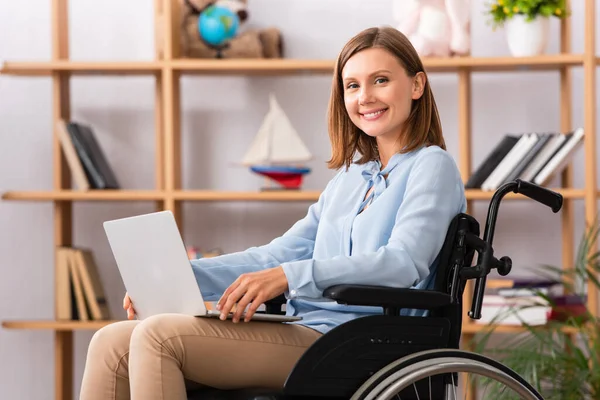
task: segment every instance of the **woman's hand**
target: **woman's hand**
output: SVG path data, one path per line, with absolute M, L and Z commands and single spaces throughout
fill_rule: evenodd
M 244 321 L 248 322 L 261 304 L 282 294 L 288 287 L 288 282 L 282 267 L 278 267 L 241 275 L 226 290 L 218 302 L 216 308 L 221 311 L 220 319 L 224 321 L 234 305 L 236 305 L 236 310 L 232 317 L 234 323 L 238 322 L 248 305 L 251 304 L 245 315 Z
M 132 321 L 135 317 L 135 311 L 133 307 L 133 305 L 130 298 L 126 292 L 123 302 L 123 307 L 127 312 L 127 318 Z

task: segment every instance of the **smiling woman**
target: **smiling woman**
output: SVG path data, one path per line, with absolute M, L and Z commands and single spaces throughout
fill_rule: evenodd
M 461 178 L 453 159 L 445 150 L 438 114 L 426 76 L 416 52 L 404 35 L 392 28 L 372 28 L 360 33 L 345 46 L 338 58 L 329 109 L 329 126 L 332 150 L 329 166 L 339 170 L 304 217 L 281 236 L 267 244 L 231 254 L 191 261 L 191 267 L 204 299 L 217 302 L 223 320 L 180 315 L 156 315 L 141 321 L 126 321 L 112 324 L 98 331 L 90 343 L 81 394 L 81 400 L 100 399 L 148 399 L 185 399 L 186 390 L 184 377 L 201 385 L 229 389 L 257 386 L 281 388 L 298 359 L 323 334 L 356 318 L 383 313 L 380 307 L 352 306 L 340 304 L 322 296 L 325 289 L 338 283 L 424 289 L 432 289 L 440 251 L 451 220 L 467 207 Z M 301 318 L 296 322 L 264 323 L 253 321 L 253 314 L 261 304 L 282 294 L 287 297 L 286 315 Z M 125 298 L 124 305 L 130 319 L 134 318 L 135 299 Z M 402 309 L 402 314 L 423 315 L 421 310 Z
M 437 107 L 421 60 L 408 39 L 396 29 L 388 27 L 367 29 L 349 41 L 342 51 L 336 64 L 330 104 L 330 132 L 334 155 L 328 164 L 333 168 L 350 165 L 357 150 L 362 154 L 359 164 L 378 159 L 384 168 L 392 155 L 398 152 L 410 152 L 423 145 L 435 145 L 445 149 Z

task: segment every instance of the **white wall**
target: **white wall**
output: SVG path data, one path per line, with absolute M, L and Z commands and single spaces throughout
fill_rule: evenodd
M 324 167 L 329 154 L 325 116 L 330 80 L 327 76 L 262 77 L 187 77 L 182 78 L 183 134 L 183 187 L 234 190 L 256 190 L 263 181 L 242 168 L 230 166 L 241 158 L 266 111 L 268 91 L 274 91 L 316 158 L 311 164 L 315 171 L 306 180 L 305 189 L 321 190 L 333 173 Z M 72 79 L 72 118 L 93 125 L 124 189 L 152 189 L 154 181 L 153 79 L 149 77 L 77 77 Z M 51 203 L 1 202 L 0 207 L 0 319 L 53 319 L 53 219 Z M 51 81 L 47 78 L 0 76 L 0 191 L 52 189 L 51 112 Z M 250 0 L 251 24 L 259 26 L 278 25 L 284 33 L 287 57 L 333 59 L 348 37 L 368 26 L 394 23 L 390 18 L 391 0 Z M 473 99 L 474 167 L 506 132 L 557 130 L 559 126 L 558 73 L 478 73 L 473 76 Z M 70 56 L 76 60 L 149 60 L 154 56 L 152 1 L 82 0 L 70 2 Z M 189 244 L 223 248 L 227 253 L 263 243 L 280 234 L 305 213 L 308 204 L 190 203 L 185 204 L 185 239 Z M 51 399 L 53 395 L 53 333 L 49 331 L 0 331 L 0 399 Z M 522 201 L 502 204 L 496 237 L 496 255 L 511 254 L 517 275 L 521 267 L 560 262 L 560 218 L 541 206 Z M 4 0 L 0 2 L 0 58 L 7 60 L 47 60 L 50 56 L 50 2 L 42 0 L 22 2 Z M 111 310 L 116 317 L 123 317 L 120 306 L 124 290 L 101 226 L 103 220 L 152 211 L 152 203 L 75 203 L 74 208 L 74 244 L 92 247 L 99 263 Z M 453 74 L 434 74 L 430 77 L 440 110 L 450 153 L 457 158 L 457 77 Z M 482 1 L 473 1 L 473 52 L 474 56 L 508 55 L 502 30 L 493 32 L 482 15 Z M 93 332 L 76 332 L 75 337 L 75 388 L 78 392 L 87 346 Z M 581 68 L 574 73 L 573 109 L 575 126 L 583 123 L 583 85 Z M 583 2 L 574 2 L 573 50 L 583 51 Z M 583 151 L 576 160 L 576 185 L 583 185 Z M 558 24 L 554 21 L 549 52 L 558 51 Z M 484 223 L 487 202 L 478 202 L 473 212 Z M 576 202 L 578 220 L 577 233 L 582 231 L 583 201 Z

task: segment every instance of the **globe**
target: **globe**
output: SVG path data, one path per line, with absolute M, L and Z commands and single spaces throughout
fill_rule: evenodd
M 219 47 L 223 46 L 232 38 L 236 35 L 239 25 L 239 16 L 227 8 L 219 6 L 212 5 L 202 12 L 198 21 L 198 27 L 201 38 L 210 46 Z

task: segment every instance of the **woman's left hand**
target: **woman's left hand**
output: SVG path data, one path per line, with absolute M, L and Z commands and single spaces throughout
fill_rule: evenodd
M 288 287 L 288 282 L 282 267 L 278 266 L 260 271 L 240 275 L 226 290 L 218 302 L 216 308 L 221 312 L 220 319 L 224 321 L 234 305 L 236 305 L 236 309 L 231 320 L 235 323 L 239 321 L 247 306 L 250 304 L 245 314 L 244 322 L 248 322 L 261 304 L 285 292 Z

